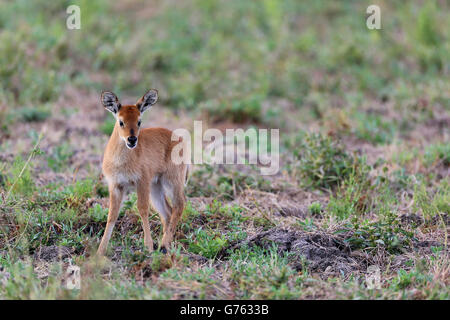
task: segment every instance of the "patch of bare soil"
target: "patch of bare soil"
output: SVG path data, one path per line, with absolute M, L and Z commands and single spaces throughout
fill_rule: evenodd
M 52 245 L 53 246 L 42 246 L 38 248 L 34 254 L 33 259 L 33 269 L 39 279 L 44 279 L 48 277 L 52 271 L 52 266 L 55 264 L 60 263 L 65 271 L 70 264 L 72 251 L 68 247 Z
M 59 246 L 53 245 L 51 246 L 45 246 L 39 247 L 36 251 L 33 256 L 34 260 L 42 260 L 48 262 L 62 261 L 63 260 L 71 257 L 71 250 L 68 248 L 64 246 Z
M 450 216 L 444 213 L 441 216 L 437 215 L 433 217 L 428 221 L 425 220 L 422 215 L 416 214 L 405 214 L 400 216 L 400 220 L 402 224 L 407 225 L 419 226 L 428 223 L 432 225 L 439 225 L 443 223 L 441 222 L 444 222 L 446 226 L 450 225 Z
M 309 207 L 312 203 L 316 202 L 320 203 L 322 207 L 326 207 L 327 200 L 326 196 L 317 194 L 303 190 L 290 187 L 275 193 L 249 189 L 242 192 L 237 199 L 238 204 L 245 207 L 249 210 L 257 204 L 259 208 L 257 209 L 272 213 L 277 216 L 304 218 L 310 216 Z
M 344 136 L 340 139 L 345 146 L 349 153 L 355 153 L 359 155 L 363 155 L 366 157 L 368 164 L 374 165 L 381 155 L 385 154 L 386 149 L 387 147 L 382 145 L 378 146 L 370 143 L 366 141 L 360 139 L 352 135 Z
M 353 257 L 349 246 L 338 238 L 322 233 L 311 233 L 274 228 L 264 232 L 260 233 L 234 245 L 229 249 L 237 249 L 244 245 L 248 245 L 250 247 L 257 246 L 268 249 L 275 244 L 277 245 L 279 254 L 290 253 L 290 260 L 293 267 L 299 271 L 306 268 L 312 272 L 319 272 L 326 276 L 343 274 L 346 275 L 354 271 L 362 269 L 357 259 Z

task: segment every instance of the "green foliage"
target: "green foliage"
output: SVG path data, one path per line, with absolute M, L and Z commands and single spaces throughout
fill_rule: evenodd
M 315 133 L 301 135 L 298 140 L 288 144 L 288 148 L 293 151 L 293 155 L 297 161 L 292 171 L 299 179 L 301 184 L 307 187 L 316 188 L 332 188 L 349 176 L 353 169 L 356 162 L 354 158 L 347 153 L 342 145 L 330 137 Z
M 17 101 L 20 103 L 45 103 L 54 99 L 59 91 L 59 81 L 63 75 L 58 74 L 53 70 L 44 70 L 38 67 L 32 60 L 43 58 L 44 52 L 40 47 L 33 50 L 28 47 L 33 43 L 31 37 L 25 27 L 14 33 L 8 30 L 4 31 L 0 33 L 0 71 L 0 92 L 3 92 L 8 102 L 13 103 Z M 40 116 L 46 115 L 41 112 Z M 33 117 L 28 121 L 33 121 Z
M 393 123 L 384 121 L 380 116 L 371 114 L 360 113 L 356 113 L 357 125 L 354 130 L 357 137 L 366 141 L 370 142 L 374 144 L 382 144 L 391 143 L 394 136 L 395 124 Z
M 214 100 L 210 100 L 201 105 L 201 109 L 207 112 L 209 118 L 214 121 L 230 120 L 236 123 L 251 122 L 260 122 L 263 120 L 261 106 L 262 103 L 266 97 L 259 95 L 250 95 L 249 97 L 241 98 L 234 98 L 232 97 L 218 101 Z
M 390 285 L 391 288 L 395 290 L 403 290 L 409 287 L 414 286 L 418 287 L 419 286 L 424 286 L 428 283 L 433 281 L 433 275 L 424 273 L 419 270 L 414 270 L 408 271 L 401 269 L 397 271 L 397 276 L 395 277 Z
M 335 63 L 338 64 L 345 63 L 343 64 L 354 65 L 361 65 L 364 61 L 364 55 L 361 49 L 361 47 L 354 44 L 350 44 L 345 46 L 340 47 L 340 52 L 337 53 L 335 57 Z
M 51 114 L 48 108 L 46 107 L 33 108 L 29 107 L 24 107 L 19 109 L 18 115 L 21 119 L 22 120 L 26 122 L 42 122 L 46 120 L 50 115 Z
M 216 231 L 208 225 L 201 226 L 194 230 L 194 232 L 188 235 L 186 240 L 189 244 L 188 250 L 191 252 L 202 255 L 210 259 L 214 259 L 219 252 L 228 245 L 228 241 L 224 234 Z M 185 210 L 185 217 L 187 214 L 189 228 L 196 228 L 192 225 L 193 219 L 200 217 L 200 213 L 193 209 L 189 202 Z M 205 213 L 205 219 L 211 218 L 212 215 L 218 213 L 220 204 L 219 202 L 214 202 Z
M 370 192 L 373 188 L 370 181 L 367 176 L 367 167 L 363 166 L 362 170 L 358 167 L 348 176 L 348 178 L 343 181 L 338 190 L 335 196 L 330 196 L 330 200 L 328 204 L 328 214 L 332 215 L 341 219 L 345 219 L 354 216 L 362 216 L 368 208 L 369 204 L 368 202 L 370 198 Z
M 354 168 L 349 177 L 342 182 L 335 195 L 331 195 L 327 208 L 327 214 L 334 216 L 342 220 L 349 218 L 358 220 L 367 213 L 374 213 L 380 218 L 384 219 L 392 216 L 392 208 L 394 208 L 397 202 L 394 189 L 398 188 L 398 182 L 389 175 L 387 167 L 383 167 L 381 175 L 373 176 L 370 173 L 373 167 L 367 165 L 363 157 Z M 395 179 L 395 171 L 393 175 Z
M 444 180 L 437 188 L 433 194 L 429 192 L 424 184 L 416 184 L 414 187 L 414 193 L 413 197 L 414 203 L 414 211 L 422 214 L 425 220 L 429 222 L 434 217 L 443 213 L 450 214 L 450 189 L 448 181 Z
M 320 215 L 322 211 L 322 207 L 320 203 L 318 202 L 313 202 L 309 207 L 309 212 L 313 215 Z
M 430 1 L 425 4 L 420 9 L 413 31 L 412 38 L 417 41 L 413 53 L 417 58 L 418 63 L 422 70 L 430 72 L 443 71 L 445 67 L 445 62 L 448 58 L 447 54 L 449 50 L 445 48 L 446 39 L 444 34 L 440 28 L 436 17 L 439 16 L 437 5 L 434 1 Z
M 397 191 L 403 190 L 408 188 L 411 184 L 413 180 L 411 175 L 407 174 L 405 168 L 400 168 L 402 169 L 396 170 L 392 173 L 392 188 Z
M 231 271 L 231 278 L 237 285 L 241 296 L 248 299 L 295 299 L 298 295 L 301 288 L 301 279 L 297 279 L 300 285 L 290 279 L 295 275 L 295 271 L 289 266 L 288 254 L 280 255 L 277 251 L 277 247 L 273 246 L 268 249 L 264 249 L 259 247 L 243 247 L 233 252 L 226 267 Z
M 103 222 L 107 220 L 108 212 L 108 208 L 102 208 L 101 205 L 97 204 L 96 203 L 93 207 L 89 208 L 89 214 L 95 222 Z
M 123 204 L 120 210 L 121 215 L 123 213 L 124 213 L 129 210 L 134 210 L 132 211 L 137 212 L 137 196 L 136 192 L 132 192 L 128 197 L 129 198 L 124 199 Z
M 401 253 L 403 249 L 410 245 L 413 238 L 413 233 L 404 229 L 401 225 L 396 213 L 390 212 L 381 219 L 376 221 L 365 220 L 361 222 L 355 219 L 339 232 L 349 232 L 351 235 L 344 239 L 354 249 L 374 250 L 379 247 L 384 247 L 389 253 Z
M 7 177 L 7 185 L 6 183 L 8 189 L 12 187 L 11 192 L 17 194 L 26 195 L 30 195 L 35 189 L 35 184 L 31 174 L 31 170 L 29 166 L 27 166 L 25 161 L 20 157 L 16 157 L 12 165 L 11 171 L 11 175 Z
M 75 183 L 71 189 L 71 194 L 72 194 L 77 197 L 82 198 L 87 198 L 92 195 L 93 185 L 93 181 L 90 179 L 86 179 L 84 180 L 80 180 Z
M 434 164 L 441 163 L 445 166 L 450 166 L 450 143 L 446 142 L 441 143 L 433 144 L 425 146 L 424 161 L 427 166 L 430 166 Z
M 108 187 L 105 185 L 101 183 L 97 183 L 95 190 L 97 196 L 101 198 L 104 198 L 108 197 L 109 193 Z
M 210 259 L 214 259 L 217 254 L 220 251 L 227 245 L 227 241 L 225 237 L 219 232 L 209 232 L 204 230 L 200 227 L 195 233 L 190 235 L 190 237 L 195 237 L 195 240 L 188 239 L 190 242 L 189 247 L 189 251 L 198 254 L 202 255 Z
M 255 167 L 249 172 L 247 171 L 251 168 L 246 168 L 246 171 L 236 171 L 234 165 L 224 166 L 218 171 L 216 167 L 206 164 L 203 165 L 203 166 L 191 174 L 187 188 L 187 195 L 195 197 L 198 196 L 211 197 L 213 196 L 218 199 L 226 199 L 228 200 L 233 199 L 240 193 L 247 188 L 251 188 L 268 191 L 271 190 L 270 182 L 256 172 Z
M 92 179 L 82 179 L 84 180 L 79 180 L 72 184 L 66 187 L 63 191 L 65 197 L 65 201 L 68 207 L 76 208 L 82 206 L 88 198 L 93 196 L 94 187 L 94 183 Z
M 297 224 L 301 226 L 304 231 L 310 232 L 314 231 L 318 229 L 317 225 L 314 223 L 314 219 L 312 218 L 307 218 L 303 221 L 298 221 Z
M 431 1 L 424 5 L 421 9 L 418 16 L 416 27 L 416 35 L 418 39 L 422 44 L 433 47 L 438 46 L 441 40 L 439 34 L 439 30 L 434 17 L 436 13 L 436 5 Z
M 109 136 L 112 134 L 116 121 L 113 117 L 108 116 L 103 123 L 100 128 L 100 131 Z
M 221 202 L 214 200 L 211 204 L 206 207 L 205 211 L 201 214 L 191 207 L 189 202 L 184 213 L 184 222 L 182 228 L 189 233 L 186 240 L 181 240 L 189 244 L 188 250 L 194 253 L 199 254 L 211 259 L 215 258 L 217 254 L 223 250 L 231 242 L 244 239 L 246 235 L 242 228 L 242 223 L 247 220 L 242 214 L 242 209 L 237 206 L 223 206 Z M 209 223 L 198 226 L 194 223 L 197 221 L 207 221 Z M 226 233 L 220 232 L 217 229 L 219 225 L 226 230 Z
M 15 104 L 55 101 L 65 84 L 74 83 L 85 88 L 102 86 L 86 76 L 88 71 L 109 74 L 112 88 L 132 94 L 140 94 L 148 88 L 149 74 L 157 80 L 163 103 L 173 109 L 185 108 L 191 110 L 203 106 L 216 120 L 231 119 L 235 121 L 265 121 L 265 115 L 261 110 L 261 103 L 269 97 L 281 97 L 300 107 L 312 92 L 339 91 L 357 88 L 374 91 L 385 88 L 386 81 L 398 77 L 409 78 L 404 69 L 405 62 L 421 65 L 426 72 L 444 71 L 448 56 L 446 32 L 449 21 L 435 3 L 397 6 L 391 4 L 387 7 L 393 12 L 392 19 L 383 22 L 383 34 L 372 32 L 369 36 L 357 13 L 365 9 L 363 4 L 343 4 L 339 6 L 322 2 L 310 8 L 305 4 L 290 0 L 279 3 L 265 1 L 261 4 L 234 0 L 209 4 L 203 1 L 188 1 L 185 6 L 160 5 L 150 20 L 144 15 L 135 17 L 126 10 L 122 13 L 115 5 L 103 0 L 94 2 L 80 0 L 75 2 L 83 7 L 82 30 L 69 33 L 59 19 L 70 2 L 57 0 L 52 6 L 36 0 L 32 5 L 23 0 L 2 4 L 0 43 L 0 96 Z M 394 33 L 402 34 L 410 30 L 412 35 L 404 41 L 395 41 Z M 317 86 L 311 74 L 325 74 L 324 81 Z M 331 27 L 322 27 L 332 14 L 337 22 Z M 300 34 L 296 22 L 300 19 L 306 23 Z M 404 55 L 405 49 L 412 53 L 408 56 Z M 352 37 L 340 36 L 351 33 Z M 129 70 L 134 70 L 132 77 Z
M 74 153 L 72 150 L 71 145 L 66 142 L 63 143 L 59 145 L 56 145 L 53 149 L 52 147 L 52 152 L 48 155 L 47 159 L 47 163 L 50 168 L 55 171 L 60 171 L 64 165 L 67 165 L 67 162 L 73 154 Z

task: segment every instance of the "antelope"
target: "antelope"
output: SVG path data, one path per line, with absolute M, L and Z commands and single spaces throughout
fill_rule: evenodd
M 172 131 L 164 128 L 151 128 L 141 129 L 141 115 L 158 101 L 158 90 L 151 89 L 133 105 L 122 105 L 114 93 L 107 91 L 102 92 L 101 101 L 106 110 L 112 113 L 116 119 L 114 128 L 105 150 L 102 167 L 103 174 L 107 182 L 110 196 L 108 217 L 104 234 L 97 252 L 98 255 L 105 255 L 114 226 L 117 220 L 123 196 L 128 191 L 134 187 L 137 192 L 137 207 L 141 218 L 144 235 L 144 244 L 151 253 L 154 249 L 148 220 L 150 199 L 154 208 L 159 214 L 163 228 L 163 236 L 160 246 L 160 250 L 166 253 L 172 240 L 183 211 L 185 203 L 184 186 L 187 179 L 188 169 L 186 163 L 176 164 L 171 160 L 171 152 L 175 145 L 182 143 L 182 139 L 172 141 Z

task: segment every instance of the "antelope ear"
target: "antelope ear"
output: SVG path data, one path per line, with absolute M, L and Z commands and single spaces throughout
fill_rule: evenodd
M 116 95 L 113 93 L 108 91 L 104 91 L 101 95 L 101 101 L 103 105 L 106 109 L 114 114 L 115 114 L 120 110 L 121 106 Z
M 141 113 L 142 113 L 148 109 L 157 102 L 158 98 L 158 91 L 155 89 L 151 89 L 141 98 L 137 101 L 136 105 L 139 109 Z

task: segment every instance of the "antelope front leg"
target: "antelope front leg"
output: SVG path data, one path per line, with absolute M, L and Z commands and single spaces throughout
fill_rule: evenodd
M 117 220 L 123 195 L 123 191 L 120 187 L 116 186 L 110 186 L 109 190 L 110 196 L 110 200 L 109 211 L 105 231 L 103 236 L 99 247 L 97 251 L 97 255 L 105 255 L 110 238 L 115 224 Z
M 138 196 L 137 203 L 138 210 L 141 217 L 144 234 L 144 243 L 150 253 L 153 251 L 153 241 L 151 235 L 148 218 L 149 216 L 149 206 L 150 188 L 148 183 L 139 183 L 138 185 L 137 192 Z

